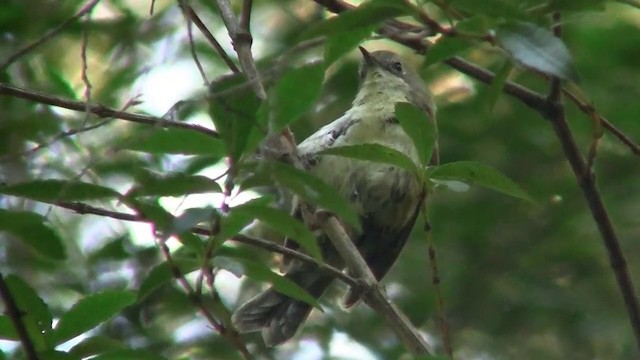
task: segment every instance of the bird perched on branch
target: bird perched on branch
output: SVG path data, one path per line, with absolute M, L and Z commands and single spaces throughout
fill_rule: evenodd
M 331 147 L 374 143 L 386 146 L 402 152 L 418 164 L 419 156 L 411 138 L 407 135 L 395 117 L 395 105 L 399 102 L 409 102 L 426 112 L 435 127 L 435 106 L 432 96 L 419 76 L 394 53 L 389 51 L 378 51 L 370 53 L 360 46 L 363 57 L 359 70 L 360 86 L 352 106 L 342 117 L 323 127 L 296 147 L 309 171 L 337 189 L 337 194 L 347 199 L 358 213 L 362 230 L 347 229 L 357 247 L 378 280 L 386 274 L 398 256 L 412 229 L 424 198 L 422 185 L 417 176 L 403 169 L 386 164 L 329 155 L 315 155 L 321 151 Z M 232 316 L 233 323 L 240 332 L 260 331 L 267 346 L 280 344 L 293 337 L 312 310 L 311 305 L 284 295 L 271 288 L 259 294 L 240 307 Z M 285 276 L 316 298 L 320 297 L 333 281 L 333 277 L 321 271 L 313 265 L 292 259 L 288 262 Z M 318 237 L 325 261 L 335 267 L 344 268 L 344 262 L 324 234 Z M 345 306 L 350 307 L 360 299 L 359 292 L 352 288 L 345 298 Z M 437 150 L 432 161 L 437 163 Z

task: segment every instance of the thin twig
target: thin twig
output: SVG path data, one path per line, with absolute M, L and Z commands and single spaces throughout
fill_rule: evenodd
M 321 271 L 332 276 L 348 285 L 353 286 L 360 285 L 357 281 L 340 270 L 325 263 L 320 262 L 310 256 L 305 254 L 280 245 L 273 242 L 241 234 L 238 234 L 229 239 L 230 240 L 265 250 L 270 252 L 277 253 L 291 257 L 312 265 L 316 267 Z M 53 205 L 73 211 L 79 214 L 91 214 L 125 221 L 150 223 L 150 220 L 140 215 L 132 214 L 109 210 L 92 206 L 84 203 L 76 202 L 58 202 Z M 207 236 L 211 235 L 211 230 L 203 227 L 196 227 L 191 230 L 196 234 Z
M 89 112 L 101 118 L 114 118 L 137 123 L 152 125 L 159 127 L 169 127 L 187 129 L 193 130 L 215 138 L 219 137 L 217 132 L 208 128 L 198 125 L 191 124 L 183 122 L 167 120 L 161 118 L 115 110 L 98 104 L 92 104 L 89 108 Z M 84 102 L 75 101 L 52 95 L 45 94 L 40 92 L 28 90 L 0 83 L 0 95 L 11 96 L 24 99 L 35 102 L 68 109 L 82 112 L 86 111 Z
M 236 65 L 225 51 L 221 45 L 216 39 L 199 17 L 190 5 L 184 3 L 184 11 L 186 15 L 196 26 L 212 46 L 217 54 L 232 72 L 238 74 L 241 72 Z M 179 4 L 182 6 L 182 0 Z
M 439 317 L 439 327 L 445 352 L 450 359 L 453 359 L 453 354 L 448 323 L 446 319 L 446 314 L 440 285 L 441 283 L 439 273 L 435 246 L 431 234 L 431 226 L 429 220 L 427 209 L 427 200 L 426 196 L 422 203 L 422 208 L 421 210 L 424 222 L 424 234 L 427 242 L 430 265 L 431 265 L 432 279 L 436 300 L 436 304 Z
M 626 260 L 616 233 L 597 186 L 594 173 L 589 170 L 572 134 L 566 119 L 565 110 L 562 101 L 562 85 L 559 79 L 553 78 L 550 87 L 546 117 L 550 120 L 567 159 L 570 164 L 579 185 L 589 206 L 591 212 L 600 232 L 609 256 L 610 265 L 614 274 L 623 298 L 638 348 L 640 350 L 640 307 L 633 282 L 629 274 Z M 559 20 L 561 16 L 554 14 L 554 33 L 560 34 Z
M 0 272 L 0 294 L 5 306 L 5 312 L 12 322 L 23 348 L 27 359 L 30 360 L 38 360 L 39 358 L 35 347 L 29 335 L 25 325 L 22 321 L 24 314 L 19 308 L 13 295 L 4 279 L 3 275 Z
M 187 29 L 190 51 L 190 52 L 198 70 L 204 82 L 207 87 L 210 85 L 203 67 L 197 55 L 197 54 L 193 37 L 192 26 L 192 21 L 190 17 L 187 13 L 187 8 L 191 8 L 186 4 L 185 0 L 179 0 L 180 7 L 183 11 L 183 15 L 187 23 Z
M 65 138 L 78 134 L 96 129 L 105 125 L 112 121 L 111 119 L 106 119 L 96 124 L 66 131 L 62 132 L 55 136 L 53 138 L 34 147 L 16 154 L 10 154 L 0 157 L 0 163 L 12 160 L 19 157 L 23 157 L 29 156 L 43 149 L 48 147 L 57 142 Z
M 91 102 L 92 96 L 92 85 L 89 79 L 88 74 L 88 66 L 87 55 L 89 35 L 89 26 L 91 19 L 91 9 L 85 15 L 86 20 L 82 31 L 81 54 L 81 78 L 85 86 L 84 96 L 85 104 L 85 119 L 83 125 L 84 126 L 89 119 Z
M 55 28 L 53 29 L 37 40 L 21 49 L 9 57 L 4 63 L 0 64 L 0 72 L 15 62 L 35 49 L 53 38 L 63 31 L 68 26 L 75 21 L 92 10 L 100 0 L 92 0 L 85 5 L 73 16 L 66 20 Z

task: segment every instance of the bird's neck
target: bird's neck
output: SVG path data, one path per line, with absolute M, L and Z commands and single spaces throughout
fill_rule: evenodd
M 395 113 L 395 104 L 399 102 L 404 102 L 408 101 L 408 86 L 402 82 L 394 81 L 389 81 L 388 77 L 382 76 L 375 74 L 366 78 L 361 85 L 354 101 L 353 102 L 351 111 L 359 118 L 366 122 L 373 121 L 387 120 L 393 117 Z

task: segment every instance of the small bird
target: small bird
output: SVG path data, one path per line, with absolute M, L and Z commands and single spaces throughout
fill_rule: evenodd
M 363 57 L 359 70 L 360 86 L 351 107 L 343 116 L 320 129 L 297 146 L 298 154 L 310 172 L 336 188 L 338 196 L 342 196 L 350 202 L 359 216 L 362 231 L 357 232 L 352 228 L 347 228 L 348 233 L 378 280 L 386 274 L 396 260 L 414 225 L 424 197 L 422 185 L 416 175 L 400 168 L 385 164 L 329 155 L 317 155 L 320 151 L 333 147 L 373 143 L 390 147 L 403 153 L 419 165 L 419 156 L 411 138 L 406 134 L 395 117 L 395 105 L 399 102 L 410 102 L 428 114 L 434 127 L 436 108 L 432 96 L 417 73 L 405 64 L 398 55 L 390 51 L 377 51 L 370 53 L 360 46 Z M 233 323 L 240 333 L 260 331 L 267 347 L 281 344 L 295 335 L 312 310 L 311 305 L 284 295 L 271 288 L 259 294 L 241 306 L 232 316 Z M 313 265 L 292 259 L 285 259 L 285 276 L 304 289 L 312 296 L 319 298 L 334 280 L 332 276 L 326 274 Z M 325 235 L 319 235 L 318 239 L 325 262 L 340 269 L 346 267 L 340 256 Z M 346 308 L 354 305 L 360 298 L 359 292 L 351 288 L 344 301 Z M 293 215 L 301 217 L 301 210 L 296 208 Z M 294 242 L 288 240 L 287 246 L 296 247 Z M 437 163 L 437 150 L 431 161 Z

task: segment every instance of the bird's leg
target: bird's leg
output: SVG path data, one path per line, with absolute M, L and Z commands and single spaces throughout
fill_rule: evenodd
M 327 219 L 335 215 L 335 214 L 327 210 L 323 209 L 314 209 L 309 205 L 305 204 L 301 204 L 301 208 L 302 216 L 310 230 L 317 230 L 321 228 L 323 223 L 325 223 Z

